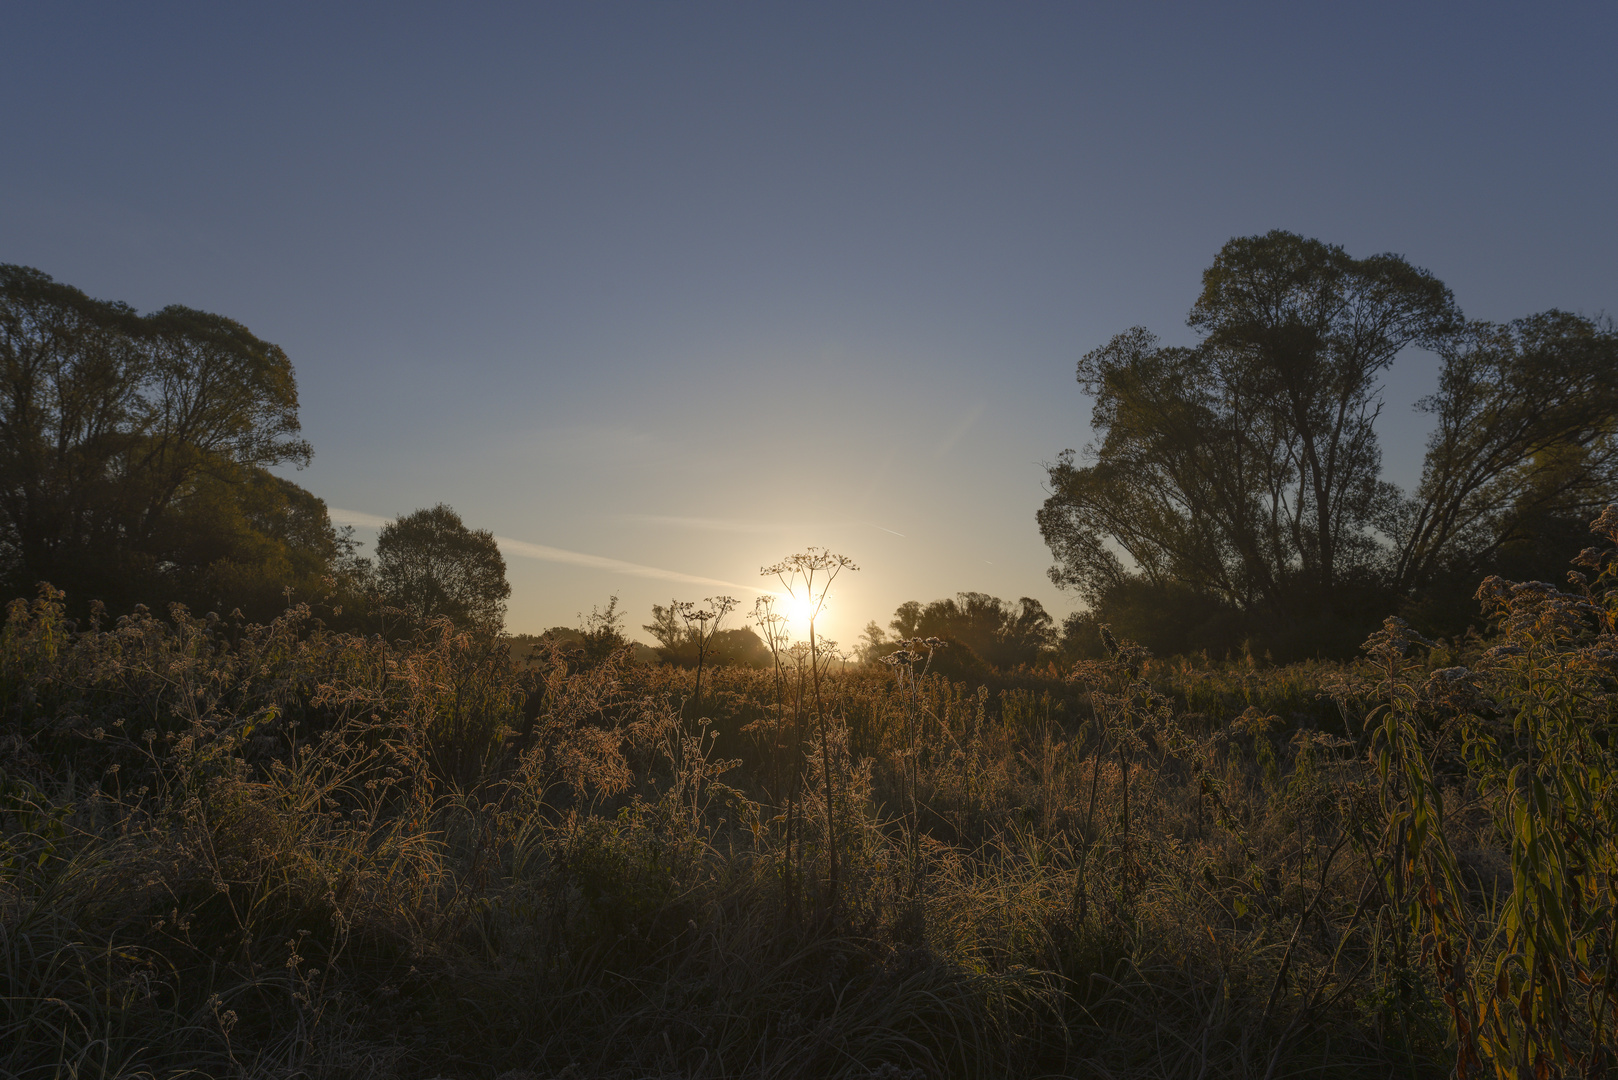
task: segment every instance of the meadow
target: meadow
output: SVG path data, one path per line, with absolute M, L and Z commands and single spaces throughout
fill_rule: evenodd
M 0 642 L 3 844 L 0 848 L 0 1072 L 19 1077 L 722 1078 L 1602 1076 L 1611 1068 L 1618 999 L 1612 879 L 1618 868 L 1614 679 L 1618 674 L 1618 509 L 1607 510 L 1568 587 L 1488 579 L 1479 591 L 1487 632 L 1434 643 L 1389 618 L 1354 664 L 1160 658 L 1108 634 L 1105 658 L 955 683 L 933 671 L 937 643 L 904 641 L 884 662 L 844 666 L 800 648 L 777 669 L 710 668 L 698 696 L 693 672 L 552 640 L 514 664 L 508 643 L 434 624 L 399 642 L 329 630 L 304 606 L 263 625 L 173 611 L 70 623 L 56 591 L 12 604 Z

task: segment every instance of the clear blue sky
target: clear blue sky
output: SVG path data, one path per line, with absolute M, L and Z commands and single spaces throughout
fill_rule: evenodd
M 617 591 L 638 625 L 653 602 L 706 596 L 711 586 L 558 557 L 553 549 L 694 577 L 758 585 L 757 567 L 808 544 L 830 545 L 863 565 L 836 598 L 832 632 L 846 641 L 901 602 L 973 590 L 1040 597 L 1059 619 L 1074 605 L 1048 584 L 1034 513 L 1043 498 L 1041 462 L 1088 439 L 1088 407 L 1072 379 L 1076 357 L 1136 323 L 1179 341 L 1200 272 L 1227 238 L 1282 227 L 1345 245 L 1353 255 L 1395 250 L 1444 279 L 1470 316 L 1502 320 L 1554 306 L 1595 314 L 1618 307 L 1617 5 L 870 3 L 760 4 L 52 4 L 0 3 L 0 260 L 36 266 L 95 295 L 148 309 L 179 302 L 236 317 L 293 357 L 315 462 L 296 479 L 359 522 L 447 500 L 473 525 L 533 546 L 508 548 L 515 631 L 568 622 Z M 1411 354 L 1389 378 L 1384 441 L 1389 478 L 1407 484 L 1417 476 L 1425 425 L 1409 406 L 1432 383 L 1431 359 Z

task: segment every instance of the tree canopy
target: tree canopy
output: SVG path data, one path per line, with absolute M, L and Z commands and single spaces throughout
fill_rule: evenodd
M 1078 361 L 1078 382 L 1094 400 L 1091 423 L 1098 440 L 1081 456 L 1066 450 L 1049 469 L 1050 494 L 1037 519 L 1056 560 L 1050 576 L 1099 610 L 1150 592 L 1168 613 L 1190 604 L 1210 626 L 1261 625 L 1300 648 L 1351 644 L 1363 636 L 1356 615 L 1417 595 L 1443 572 L 1473 572 L 1536 520 L 1584 513 L 1614 493 L 1614 430 L 1618 399 L 1609 374 L 1618 358 L 1612 329 L 1555 310 L 1502 326 L 1466 321 L 1443 283 L 1395 254 L 1353 259 L 1339 247 L 1277 231 L 1229 241 L 1206 272 L 1188 321 L 1202 339 L 1193 347 L 1166 347 L 1144 328 L 1132 328 Z M 1438 418 L 1420 488 L 1408 495 L 1383 480 L 1375 424 L 1383 406 L 1380 376 L 1411 345 L 1437 352 L 1442 366 L 1440 390 L 1420 406 Z
M 1055 622 L 1038 600 L 1022 596 L 1015 605 L 985 593 L 969 591 L 925 604 L 910 600 L 897 608 L 889 626 L 899 640 L 933 637 L 949 641 L 958 652 L 963 647 L 987 664 L 1004 669 L 1038 662 L 1056 643 Z M 873 625 L 866 630 L 869 652 L 880 651 L 881 630 Z
M 453 508 L 441 503 L 398 518 L 380 529 L 376 544 L 376 580 L 383 595 L 411 624 L 419 626 L 434 618 L 449 618 L 457 627 L 495 635 L 503 630 L 506 602 L 511 592 L 504 561 L 492 532 L 468 529 Z
M 274 466 L 307 464 L 312 450 L 299 434 L 298 401 L 292 365 L 283 351 L 229 318 L 175 305 L 143 317 L 125 304 L 95 300 L 33 268 L 0 264 L 0 568 L 14 596 L 47 579 L 80 603 L 96 597 L 118 605 L 179 599 L 200 604 L 231 600 L 244 584 L 253 598 L 304 585 L 350 550 L 332 528 L 321 500 L 267 471 Z

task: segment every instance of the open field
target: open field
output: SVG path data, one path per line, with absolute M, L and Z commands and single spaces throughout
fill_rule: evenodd
M 926 644 L 914 643 L 889 664 L 824 672 L 817 700 L 811 667 L 710 670 L 699 703 L 690 672 L 551 647 L 514 668 L 506 645 L 441 628 L 400 644 L 325 631 L 300 608 L 264 627 L 142 615 L 87 629 L 67 625 L 56 595 L 13 605 L 0 648 L 5 719 L 1 1067 L 12 1076 L 498 1077 L 1431 1076 L 1510 1074 L 1523 1067 L 1599 1076 L 1613 1033 L 1614 752 L 1612 559 L 1594 585 L 1574 593 L 1490 581 L 1481 594 L 1498 617 L 1491 637 L 1432 648 L 1391 619 L 1358 663 L 1279 667 L 1151 659 L 1125 641 L 1072 673 L 1019 670 L 978 687 L 926 673 Z

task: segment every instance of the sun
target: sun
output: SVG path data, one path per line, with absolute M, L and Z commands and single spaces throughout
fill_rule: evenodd
M 787 628 L 794 638 L 807 638 L 810 620 L 815 613 L 813 601 L 807 594 L 800 592 L 795 596 L 781 593 L 777 602 L 777 610 L 787 619 Z

